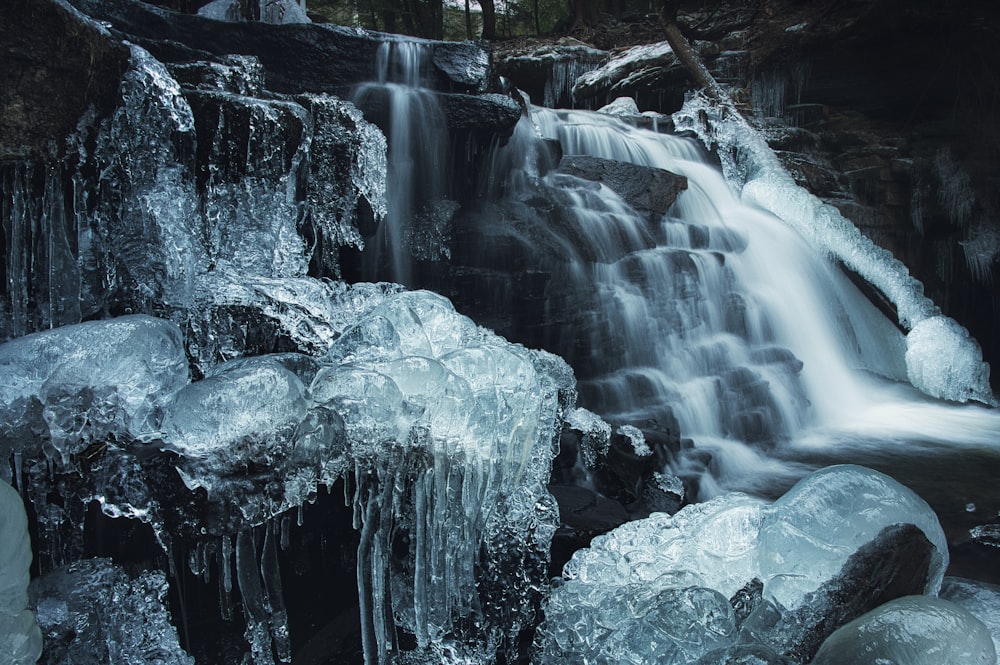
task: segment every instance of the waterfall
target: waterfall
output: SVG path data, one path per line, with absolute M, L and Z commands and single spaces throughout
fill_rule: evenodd
M 448 136 L 444 113 L 434 92 L 426 87 L 430 73 L 431 45 L 414 41 L 385 41 L 378 47 L 373 82 L 359 85 L 353 95 L 353 101 L 363 108 L 378 108 L 376 114 L 383 116 L 381 124 L 390 141 L 387 214 L 368 247 L 365 263 L 370 268 L 366 278 L 374 278 L 379 265 L 387 265 L 387 274 L 381 275 L 399 283 L 411 284 L 412 247 L 420 242 L 413 237 L 421 219 L 431 216 L 445 192 L 445 159 Z
M 873 306 L 829 256 L 772 213 L 741 201 L 718 166 L 694 138 L 654 133 L 599 113 L 531 108 L 531 120 L 522 122 L 511 141 L 495 156 L 492 191 L 502 202 L 473 215 L 480 232 L 492 244 L 502 237 L 533 257 L 526 267 L 551 273 L 547 296 L 547 348 L 566 357 L 577 373 L 582 404 L 610 421 L 656 431 L 675 419 L 681 435 L 695 444 L 676 459 L 675 473 L 699 476 L 703 498 L 725 489 L 754 489 L 787 483 L 804 472 L 800 463 L 814 453 L 819 441 L 866 447 L 863 439 L 988 445 L 1000 427 L 996 410 L 930 400 L 905 384 L 914 342 Z M 685 175 L 689 184 L 666 215 L 653 220 L 626 204 L 616 192 L 545 164 L 546 144 L 557 140 L 564 155 L 589 155 Z M 711 469 L 706 469 L 700 452 L 711 451 Z

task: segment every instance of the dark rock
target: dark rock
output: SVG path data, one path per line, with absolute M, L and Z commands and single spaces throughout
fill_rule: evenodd
M 441 106 L 449 130 L 456 132 L 478 132 L 495 133 L 508 136 L 521 116 L 522 112 L 521 107 L 510 97 L 494 93 L 480 95 L 441 93 L 435 96 Z M 369 87 L 364 95 L 354 101 L 367 120 L 378 126 L 387 134 L 391 131 L 390 112 L 390 96 L 387 90 L 376 87 Z
M 687 188 L 687 179 L 665 170 L 588 156 L 571 156 L 563 156 L 558 168 L 559 172 L 601 183 L 613 190 L 626 202 L 637 210 L 661 215 L 667 212 L 676 199 L 679 193 Z
M 934 547 L 919 528 L 911 524 L 898 524 L 884 528 L 873 540 L 861 547 L 846 561 L 838 575 L 814 592 L 807 595 L 799 608 L 784 612 L 768 601 L 760 604 L 742 625 L 741 632 L 746 640 L 765 643 L 786 656 L 803 663 L 810 661 L 824 640 L 838 628 L 861 615 L 893 599 L 908 595 L 922 594 L 927 584 Z
M 118 84 L 130 61 L 129 49 L 111 36 L 103 27 L 83 16 L 66 4 L 47 0 L 11 0 L 5 4 L 3 20 L 0 24 L 0 109 L 0 159 L 18 159 L 61 156 L 64 140 L 75 128 L 88 109 L 93 107 L 99 116 L 107 114 L 116 103 Z
M 257 56 L 264 67 L 268 89 L 280 93 L 323 92 L 343 95 L 352 85 L 373 79 L 376 50 L 389 36 L 328 24 L 290 24 L 276 25 L 257 22 L 221 22 L 195 15 L 176 13 L 133 0 L 72 0 L 79 9 L 96 19 L 109 22 L 117 33 L 146 48 L 157 58 L 166 61 L 203 60 L 206 53 L 221 56 L 236 54 Z M 433 48 L 432 61 L 435 65 L 429 85 L 441 91 L 474 93 L 488 90 L 489 54 L 484 43 L 454 42 L 427 42 Z
M 573 86 L 578 77 L 602 64 L 608 57 L 608 52 L 591 47 L 572 39 L 565 39 L 556 44 L 548 44 L 526 49 L 510 49 L 497 54 L 495 66 L 498 74 L 508 79 L 512 86 L 525 92 L 531 99 L 533 103 L 556 108 L 569 108 L 576 105 L 573 93 Z
M 563 566 L 576 550 L 589 546 L 591 540 L 596 536 L 606 533 L 632 519 L 631 515 L 620 503 L 591 490 L 579 486 L 559 485 L 550 485 L 549 490 L 558 503 L 561 524 L 553 539 L 552 548 L 551 572 L 555 575 L 560 574 Z

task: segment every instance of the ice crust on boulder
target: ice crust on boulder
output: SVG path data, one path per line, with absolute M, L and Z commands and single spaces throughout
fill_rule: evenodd
M 171 322 L 143 315 L 132 315 L 104 321 L 86 322 L 24 336 L 0 345 L 0 373 L 6 378 L 0 387 L 0 451 L 6 459 L 12 452 L 31 453 L 44 439 L 62 464 L 93 442 L 105 441 L 109 435 L 121 439 L 147 439 L 156 432 L 160 408 L 165 398 L 189 382 L 189 370 L 180 329 Z M 34 436 L 25 436 L 26 431 L 36 432 Z
M 28 591 L 30 567 L 32 556 L 27 517 L 23 501 L 17 491 L 7 483 L 0 479 L 0 651 L 9 665 L 28 665 L 36 662 L 42 650 L 42 636 L 34 614 L 28 607 Z
M 883 293 L 896 307 L 900 325 L 912 331 L 928 319 L 951 320 L 941 316 L 940 308 L 924 295 L 923 285 L 911 275 L 905 265 L 865 236 L 835 208 L 796 184 L 761 134 L 731 105 L 713 103 L 700 93 L 689 96 L 673 118 L 677 131 L 693 131 L 708 148 L 717 150 L 721 158 L 724 175 L 745 202 L 769 211 L 788 224 L 822 252 L 836 258 Z M 931 324 L 938 341 L 951 345 L 944 350 L 926 343 L 924 334 L 918 333 L 918 339 L 909 346 L 906 355 L 909 376 L 915 387 L 936 397 L 962 402 L 973 399 L 990 404 L 995 403 L 988 381 L 988 366 L 983 363 L 980 347 L 956 321 L 945 324 Z M 942 353 L 961 369 L 954 373 L 935 370 L 934 355 Z
M 899 523 L 912 523 L 921 529 L 939 553 L 932 565 L 926 593 L 937 594 L 949 560 L 946 537 L 934 512 L 916 493 L 882 473 L 855 465 L 835 465 L 815 472 L 798 483 L 771 506 L 763 520 L 759 534 L 758 557 L 759 574 L 764 584 L 764 596 L 789 609 L 796 607 L 806 594 L 816 589 L 838 572 L 848 557 L 887 526 Z
M 852 465 L 838 465 L 812 473 L 772 504 L 740 493 L 723 494 L 705 503 L 688 505 L 672 517 L 658 512 L 594 538 L 589 548 L 577 551 L 563 569 L 561 583 L 554 586 L 544 608 L 545 618 L 534 643 L 539 664 L 573 661 L 612 662 L 622 653 L 630 663 L 728 662 L 726 652 L 738 642 L 736 634 L 745 613 L 760 603 L 761 596 L 735 616 L 731 614 L 752 587 L 762 588 L 762 599 L 772 601 L 776 612 L 790 612 L 810 592 L 835 579 L 848 559 L 887 526 L 908 522 L 920 528 L 937 550 L 926 592 L 936 593 L 948 561 L 945 537 L 931 508 L 910 490 L 880 472 Z M 667 628 L 655 624 L 671 615 L 650 615 L 668 589 L 673 593 L 684 590 L 706 600 L 706 591 L 726 602 L 679 600 L 689 614 L 671 616 L 680 623 Z M 665 641 L 664 635 L 680 635 L 694 625 L 700 636 L 679 638 L 697 651 L 677 651 Z M 782 651 L 786 645 L 762 643 L 755 634 L 748 644 L 760 644 L 761 652 Z M 773 660 L 748 662 L 785 662 L 776 654 Z
M 962 607 L 970 612 L 985 625 L 993 640 L 998 657 L 1000 657 L 1000 586 L 975 580 L 952 577 L 945 577 L 939 596 Z
M 994 645 L 984 624 L 965 609 L 949 601 L 930 596 L 906 596 L 889 602 L 841 627 L 826 640 L 812 661 L 812 665 L 867 665 L 886 663 L 905 663 L 909 665 L 993 665 L 997 662 Z

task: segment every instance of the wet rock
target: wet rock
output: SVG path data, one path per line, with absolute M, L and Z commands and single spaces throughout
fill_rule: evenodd
M 115 102 L 119 82 L 129 63 L 129 50 L 114 38 L 100 25 L 83 17 L 67 5 L 35 0 L 12 0 L 4 7 L 4 19 L 0 27 L 0 42 L 5 46 L 0 52 L 0 159 L 19 159 L 58 155 L 63 139 L 73 131 L 88 108 L 93 107 L 100 116 L 109 111 Z M 49 155 L 54 148 L 58 154 Z
M 816 591 L 807 595 L 803 603 L 792 612 L 783 612 L 770 602 L 762 602 L 746 620 L 741 629 L 746 637 L 775 647 L 779 652 L 800 662 L 809 662 L 825 639 L 841 626 L 890 600 L 909 595 L 922 594 L 928 581 L 934 547 L 922 530 L 911 524 L 898 524 L 884 528 L 876 537 L 860 548 L 847 560 L 836 577 Z
M 687 179 L 662 169 L 658 169 L 589 156 L 567 155 L 560 161 L 558 172 L 601 183 L 618 193 L 624 201 L 639 211 L 661 215 L 667 212 L 681 191 L 687 188 Z
M 266 73 L 267 88 L 282 93 L 321 92 L 343 94 L 353 85 L 371 79 L 374 74 L 375 54 L 386 36 L 329 24 L 296 24 L 274 25 L 257 22 L 221 22 L 195 15 L 176 13 L 133 0 L 73 0 L 80 10 L 98 20 L 109 22 L 116 33 L 146 48 L 157 58 L 166 61 L 203 60 L 207 54 L 221 57 L 232 53 L 258 57 Z M 432 86 L 442 91 L 475 93 L 488 90 L 489 54 L 485 43 L 457 42 L 433 42 L 435 67 Z

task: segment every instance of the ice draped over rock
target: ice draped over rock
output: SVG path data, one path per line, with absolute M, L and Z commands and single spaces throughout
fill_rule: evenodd
M 38 586 L 36 604 L 45 610 L 46 628 L 75 649 L 65 627 L 76 619 L 94 625 L 77 646 L 95 659 L 154 658 L 156 631 L 169 642 L 162 573 L 131 578 L 113 567 L 78 560 L 85 549 L 81 527 L 88 508 L 147 523 L 171 562 L 186 559 L 193 574 L 207 579 L 211 568 L 220 575 L 219 610 L 224 621 L 234 617 L 232 595 L 239 593 L 248 662 L 290 661 L 292 646 L 279 562 L 288 539 L 288 512 L 316 501 L 320 487 L 344 486 L 361 542 L 357 557 L 365 653 L 369 662 L 434 659 L 446 651 L 484 662 L 513 651 L 542 594 L 558 512 L 546 485 L 564 414 L 575 404 L 574 374 L 558 357 L 511 344 L 457 313 L 447 298 L 390 284 L 339 283 L 339 250 L 364 245 L 360 226 L 378 226 L 387 213 L 387 143 L 381 131 L 330 90 L 272 90 L 280 83 L 281 55 L 217 55 L 139 34 L 134 40 L 168 53 L 175 48 L 198 57 L 155 58 L 146 48 L 116 41 L 106 26 L 142 14 L 150 21 L 193 21 L 189 39 L 205 38 L 204 21 L 127 2 L 84 6 L 109 14 L 100 25 L 58 1 L 56 10 L 123 52 L 126 65 L 109 110 L 86 113 L 68 140 L 62 164 L 4 163 L 4 233 L 11 260 L 5 261 L 4 322 L 0 359 L 6 381 L 0 392 L 0 450 L 5 474 L 25 483 L 38 516 L 41 569 L 55 573 Z M 480 45 L 443 45 L 432 53 L 434 75 L 466 93 L 485 91 L 488 60 Z M 149 620 L 147 637 L 122 638 L 123 619 L 96 624 L 86 604 L 108 602 L 94 588 L 101 585 Z M 301 24 L 284 29 L 331 46 L 339 33 Z M 512 124 L 519 111 L 511 99 L 487 99 L 507 117 Z M 168 644 L 158 656 L 165 662 L 188 662 L 188 655 Z M 371 46 L 378 39 L 345 32 L 341 39 Z M 466 117 L 467 129 L 489 136 L 496 124 L 478 128 Z M 395 643 L 398 631 L 416 636 L 416 645 Z M 258 28 L 228 23 L 218 34 Z M 106 655 L 100 648 L 105 639 L 119 644 Z M 70 598 L 52 589 L 68 580 Z
M 19 458 L 42 451 L 60 469 L 71 469 L 90 442 L 119 442 L 101 453 L 105 467 L 130 467 L 129 475 L 93 473 L 89 494 L 110 517 L 136 517 L 151 524 L 163 544 L 209 538 L 228 540 L 236 557 L 237 581 L 247 608 L 248 638 L 255 663 L 269 663 L 272 643 L 281 661 L 290 654 L 277 572 L 252 572 L 275 544 L 255 545 L 248 531 L 314 499 L 318 488 L 348 477 L 355 488 L 354 508 L 361 539 L 358 574 L 365 611 L 366 652 L 372 663 L 393 657 L 396 625 L 414 634 L 421 649 L 439 649 L 446 643 L 472 657 L 490 659 L 529 620 L 543 580 L 558 514 L 546 484 L 560 424 L 575 397 L 571 370 L 554 356 L 512 345 L 456 313 L 446 298 L 430 293 L 360 285 L 343 292 L 339 335 L 323 358 L 289 353 L 238 359 L 214 367 L 206 377 L 190 384 L 177 327 L 166 321 L 142 315 L 67 326 L 0 345 L 16 390 L 6 391 L 0 404 L 7 414 L 24 404 L 36 405 L 25 412 L 43 415 L 38 422 L 22 423 L 5 449 Z M 179 515 L 161 492 L 173 471 L 175 492 L 202 490 L 205 494 Z M 164 471 L 129 465 L 133 454 L 151 455 L 155 449 L 176 455 Z M 65 395 L 72 396 L 73 415 L 83 430 L 55 426 L 67 418 Z M 400 562 L 400 533 L 406 533 L 407 551 Z M 108 344 L 128 348 L 129 356 L 109 351 Z
M 535 642 L 539 664 L 573 661 L 648 663 L 718 662 L 711 659 L 739 644 L 754 644 L 779 662 L 777 654 L 809 652 L 800 645 L 784 643 L 787 634 L 797 635 L 802 624 L 822 626 L 820 640 L 836 628 L 827 616 L 837 602 L 825 591 L 851 585 L 850 575 L 870 575 L 849 566 L 866 544 L 878 541 L 883 530 L 905 522 L 917 526 L 931 544 L 930 564 L 914 592 L 936 593 L 948 563 L 948 548 L 935 514 L 919 496 L 882 473 L 851 465 L 836 465 L 811 474 L 772 504 L 734 492 L 703 503 L 687 506 L 673 516 L 661 513 L 629 523 L 593 540 L 590 547 L 577 551 L 563 569 L 563 582 L 554 586 L 544 608 L 545 618 Z M 782 616 L 790 617 L 779 635 L 762 628 L 780 622 Z

